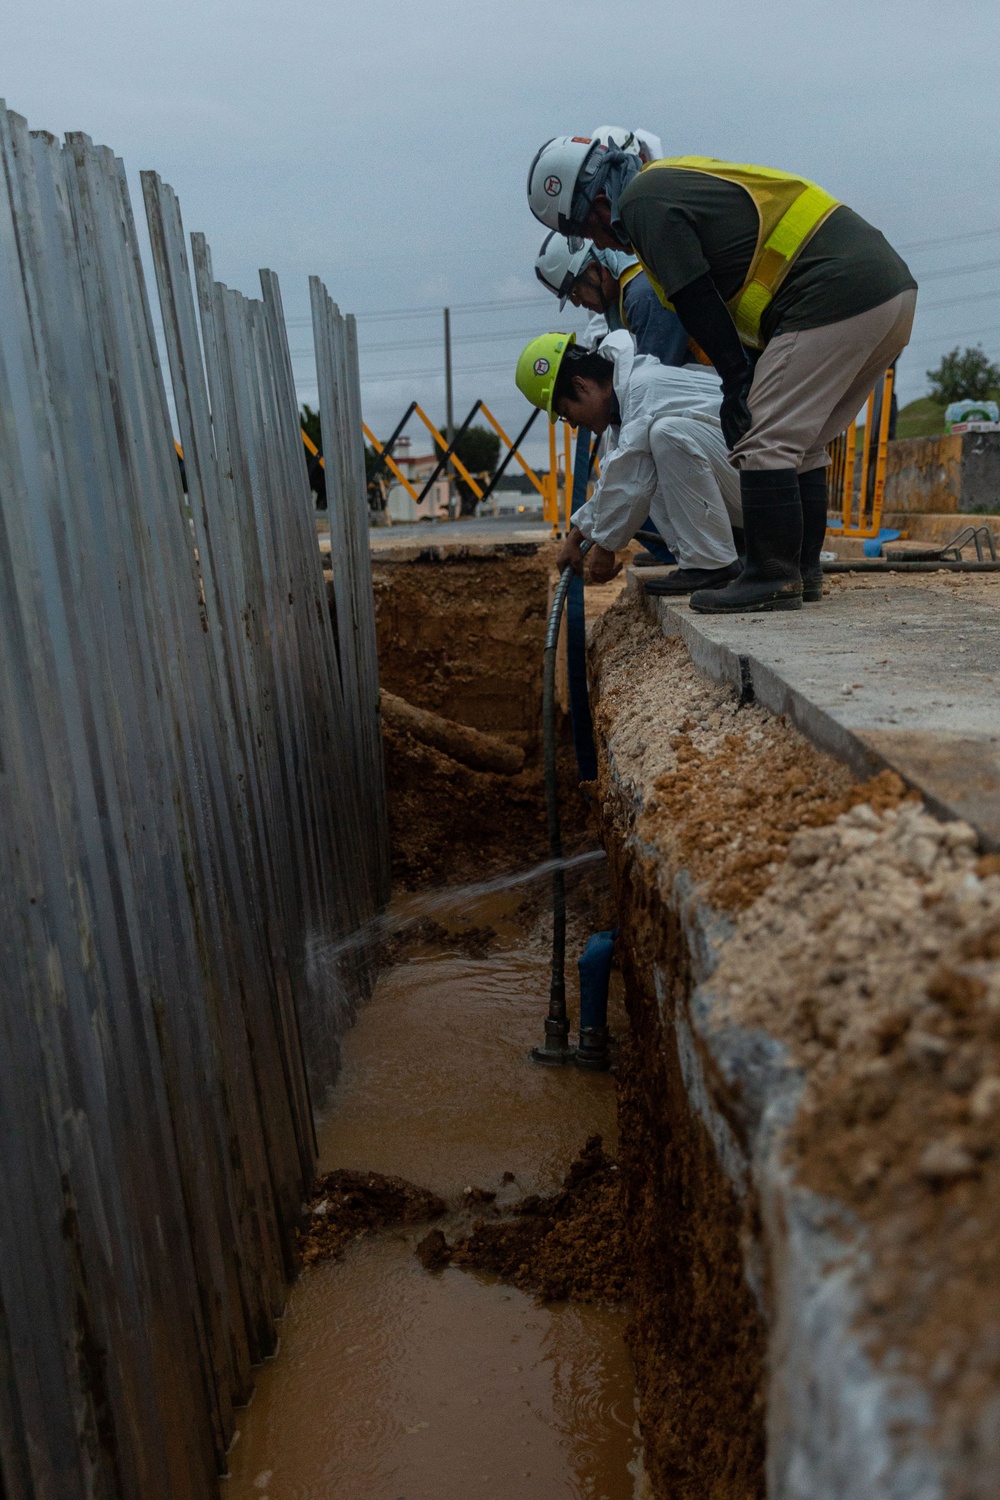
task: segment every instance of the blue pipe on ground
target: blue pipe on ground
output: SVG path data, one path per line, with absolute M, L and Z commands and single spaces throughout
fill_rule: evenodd
M 609 1066 L 607 1016 L 609 985 L 615 941 L 619 932 L 616 928 L 595 933 L 590 936 L 578 961 L 580 988 L 580 1019 L 579 1042 L 574 1061 L 578 1066 L 595 1070 L 604 1070 Z

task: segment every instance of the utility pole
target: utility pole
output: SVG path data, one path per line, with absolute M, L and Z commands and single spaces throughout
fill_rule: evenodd
M 446 400 L 446 440 L 450 447 L 454 437 L 454 425 L 452 369 L 450 307 L 444 307 L 444 337 Z M 445 472 L 449 485 L 449 518 L 451 511 L 452 466 L 449 461 Z
M 452 369 L 450 308 L 444 307 L 445 380 L 446 384 L 446 436 L 450 445 L 454 435 L 453 404 Z

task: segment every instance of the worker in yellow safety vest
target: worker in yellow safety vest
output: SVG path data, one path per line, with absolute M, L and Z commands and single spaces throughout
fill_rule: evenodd
M 528 176 L 530 210 L 550 229 L 635 253 L 663 305 L 672 309 L 721 375 L 723 395 L 720 418 L 731 462 L 739 470 L 747 556 L 743 574 L 724 588 L 692 594 L 692 609 L 715 613 L 794 609 L 823 597 L 820 554 L 826 528 L 826 446 L 855 416 L 878 379 L 909 340 L 918 289 L 908 268 L 882 235 L 845 205 L 805 178 L 773 169 L 693 156 L 668 157 L 643 164 L 635 154 L 587 137 L 557 137 L 538 150 Z M 747 350 L 758 351 L 755 366 Z

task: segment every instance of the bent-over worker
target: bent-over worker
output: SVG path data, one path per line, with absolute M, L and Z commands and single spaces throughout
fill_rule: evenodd
M 693 595 L 691 607 L 708 613 L 793 609 L 822 597 L 821 550 L 826 528 L 826 445 L 845 429 L 909 339 L 918 288 L 908 268 L 879 231 L 808 179 L 772 169 L 693 156 L 665 158 L 642 165 L 634 154 L 582 137 L 559 137 L 539 149 L 529 173 L 528 196 L 533 214 L 549 228 L 592 239 L 598 247 L 630 249 L 637 255 L 665 307 L 672 307 L 722 377 L 721 426 L 740 476 L 747 563 L 741 576 L 724 588 Z M 753 368 L 746 347 L 762 350 Z
M 636 257 L 620 250 L 600 250 L 589 241 L 569 238 L 554 231 L 546 236 L 535 259 L 536 278 L 559 298 L 561 309 L 567 300 L 574 306 L 602 315 L 610 332 L 625 328 L 632 334 L 638 354 L 649 354 L 668 365 L 681 366 L 692 360 L 689 335 L 675 313 L 663 307 Z

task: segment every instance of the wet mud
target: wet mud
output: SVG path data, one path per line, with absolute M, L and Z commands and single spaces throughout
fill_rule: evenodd
M 621 1303 L 629 1296 L 630 1264 L 618 1163 L 605 1154 L 600 1134 L 589 1139 L 564 1178 L 560 1192 L 548 1195 L 532 1194 L 512 1204 L 505 1213 L 494 1206 L 492 1218 L 479 1218 L 471 1232 L 449 1245 L 441 1230 L 433 1231 L 415 1247 L 418 1257 L 428 1269 L 440 1269 L 446 1264 L 487 1271 L 545 1301 L 573 1300 L 584 1302 Z
M 387 1228 L 426 1222 L 442 1216 L 447 1209 L 443 1199 L 399 1177 L 341 1169 L 325 1174 L 315 1185 L 309 1208 L 307 1226 L 298 1232 L 299 1248 L 303 1264 L 308 1266 L 319 1259 L 330 1259 L 340 1254 L 351 1241 Z
M 561 1200 L 582 1142 L 599 1133 L 605 1146 L 590 1145 L 583 1171 L 596 1196 L 617 1146 L 615 1087 L 611 1076 L 533 1067 L 526 1054 L 539 1037 L 549 989 L 543 894 L 516 890 L 462 907 L 398 936 L 395 964 L 384 972 L 344 1043 L 342 1078 L 319 1127 L 324 1196 L 341 1189 L 351 1215 L 392 1218 L 385 1228 L 354 1223 L 333 1259 L 316 1258 L 294 1286 L 282 1324 L 280 1354 L 262 1370 L 252 1407 L 242 1413 L 224 1500 L 319 1496 L 326 1500 L 461 1500 L 478 1495 L 524 1500 L 550 1500 L 553 1495 L 626 1500 L 643 1493 L 625 1308 L 604 1300 L 539 1302 L 534 1291 L 502 1281 L 495 1271 L 450 1265 L 430 1272 L 414 1252 L 435 1229 L 450 1246 L 474 1236 L 478 1220 L 512 1217 L 515 1204 Z M 406 1215 L 429 1207 L 414 1186 L 444 1202 L 444 1215 L 417 1223 Z M 571 935 L 571 953 L 582 943 L 585 921 Z M 580 914 L 586 887 L 573 898 L 570 907 Z

